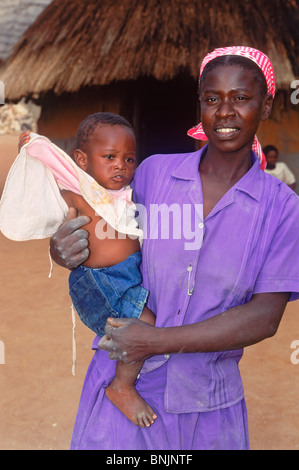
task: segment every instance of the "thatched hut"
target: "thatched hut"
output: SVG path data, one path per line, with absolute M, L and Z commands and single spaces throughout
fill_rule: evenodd
M 42 111 L 39 122 L 39 131 L 67 148 L 71 145 L 78 124 L 87 114 L 102 110 L 110 110 L 126 116 L 133 124 L 138 135 L 140 159 L 154 152 L 183 151 L 194 150 L 194 140 L 186 136 L 186 130 L 199 121 L 199 109 L 197 97 L 197 81 L 200 63 L 204 55 L 216 47 L 228 45 L 248 45 L 259 48 L 270 56 L 276 71 L 278 93 L 272 121 L 261 129 L 262 144 L 275 143 L 284 154 L 299 154 L 299 139 L 298 135 L 299 117 L 298 110 L 290 101 L 290 84 L 299 73 L 299 16 L 298 0 L 230 0 L 226 2 L 218 0 L 199 0 L 195 3 L 184 0 L 83 0 L 54 0 L 27 30 L 18 43 L 0 76 L 6 86 L 6 99 L 17 101 L 24 97 L 41 105 Z

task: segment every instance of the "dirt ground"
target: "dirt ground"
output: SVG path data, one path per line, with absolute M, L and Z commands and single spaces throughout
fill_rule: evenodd
M 67 290 L 68 273 L 58 266 L 54 266 L 52 277 L 48 278 L 49 271 L 48 240 L 21 242 L 10 241 L 0 234 L 0 421 L 0 450 L 63 450 L 69 448 L 72 430 L 85 374 L 92 355 L 91 346 L 93 335 L 78 319 L 76 329 L 77 351 L 76 377 L 72 375 L 72 324 L 70 302 Z M 257 345 L 247 348 L 241 366 L 248 409 L 251 450 L 299 450 L 298 424 L 299 416 L 298 398 L 299 394 L 299 365 L 291 363 L 291 343 L 299 338 L 299 301 L 289 304 L 276 336 Z M 7 172 L 16 155 L 17 136 L 0 136 L 0 193 Z

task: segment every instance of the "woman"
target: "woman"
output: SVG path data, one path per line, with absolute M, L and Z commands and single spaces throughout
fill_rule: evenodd
M 275 91 L 273 70 L 269 59 L 260 52 L 246 47 L 231 47 L 216 50 L 205 58 L 201 68 L 199 89 L 202 122 L 188 133 L 195 138 L 208 139 L 208 145 L 193 154 L 159 155 L 148 158 L 138 168 L 134 181 L 135 201 L 150 214 L 153 208 L 166 208 L 161 218 L 151 217 L 144 219 L 149 236 L 144 242 L 142 253 L 143 284 L 150 291 L 148 305 L 156 315 L 156 327 L 151 327 L 137 320 L 120 321 L 110 320 L 106 328 L 107 336 L 98 345 L 110 353 L 97 349 L 97 339 L 94 343 L 95 354 L 87 373 L 73 435 L 72 449 L 248 449 L 247 417 L 242 384 L 238 367 L 243 348 L 275 334 L 288 301 L 299 298 L 299 263 L 293 261 L 299 258 L 299 205 L 297 196 L 277 180 L 261 171 L 265 164 L 256 135 L 260 120 L 266 120 L 269 116 Z M 136 386 L 137 390 L 155 411 L 158 417 L 149 429 L 137 428 L 121 416 L 105 396 L 104 389 L 114 375 L 115 359 L 132 362 L 147 358 Z M 75 219 L 65 224 L 51 241 L 51 253 L 56 262 L 70 268 L 80 263 L 88 256 L 87 243 L 84 233 L 76 230 L 87 221 Z M 160 236 L 171 207 L 177 224 L 168 224 L 168 237 Z

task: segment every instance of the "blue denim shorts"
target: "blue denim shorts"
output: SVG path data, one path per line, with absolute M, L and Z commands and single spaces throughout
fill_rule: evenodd
M 137 252 L 129 257 L 124 261 L 113 266 L 105 268 L 99 268 L 95 269 L 81 265 L 76 270 L 72 271 L 69 277 L 69 291 L 74 306 L 82 322 L 99 336 L 103 336 L 105 333 L 104 329 L 108 317 L 130 317 L 139 318 L 141 314 L 147 299 L 148 291 L 139 285 L 142 280 L 139 268 L 141 260 L 141 253 Z

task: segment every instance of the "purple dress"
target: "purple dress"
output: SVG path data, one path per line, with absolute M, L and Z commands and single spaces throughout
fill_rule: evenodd
M 238 305 L 248 302 L 253 294 L 269 292 L 292 292 L 291 300 L 299 299 L 299 198 L 284 183 L 260 170 L 258 160 L 253 152 L 254 165 L 223 197 L 204 220 L 201 182 L 198 167 L 204 149 L 190 154 L 156 155 L 145 160 L 137 170 L 134 180 L 134 199 L 138 204 L 140 223 L 144 231 L 142 270 L 144 288 L 149 290 L 148 306 L 157 314 L 156 327 L 170 327 L 199 322 Z M 155 356 L 147 360 L 136 383 L 137 389 L 159 416 L 150 428 L 140 428 L 131 423 L 105 396 L 105 388 L 114 375 L 115 362 L 109 360 L 106 352 L 96 350 L 86 376 L 72 439 L 71 449 L 142 450 L 249 449 L 247 419 L 243 387 L 238 365 L 243 350 L 221 352 L 180 354 Z

